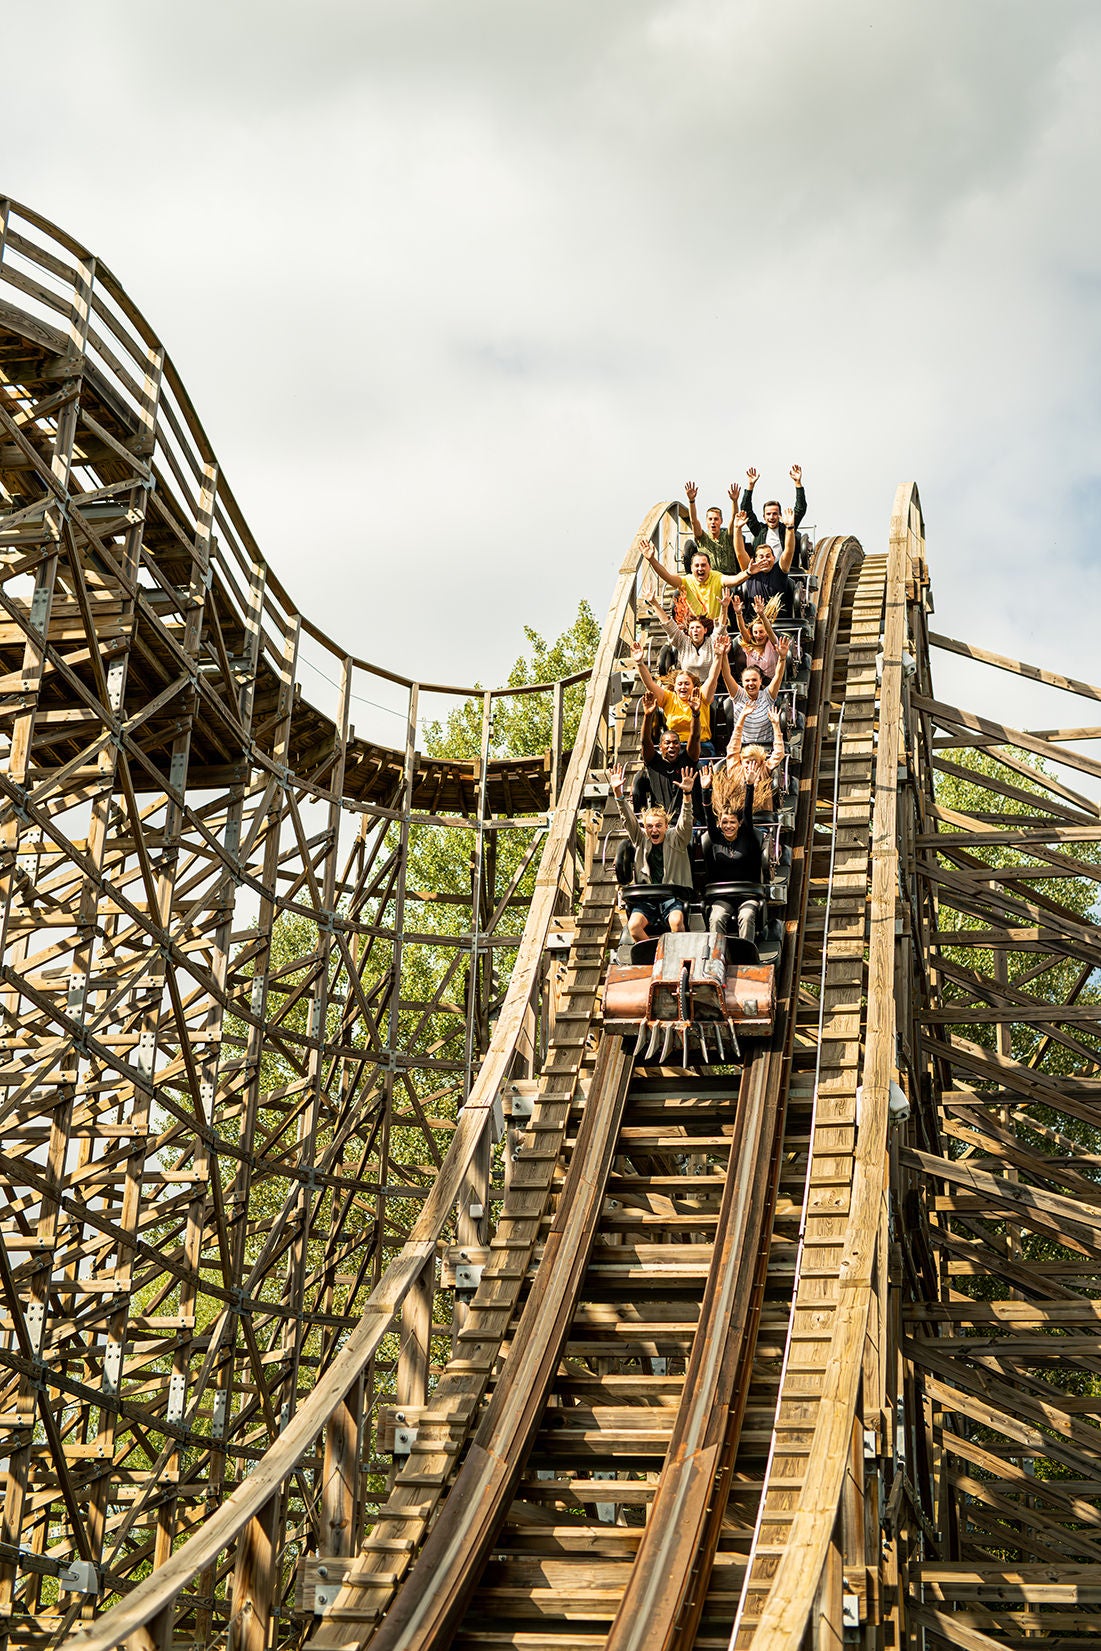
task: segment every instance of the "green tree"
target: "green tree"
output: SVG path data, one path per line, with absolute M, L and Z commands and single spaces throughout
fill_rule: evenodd
M 965 848 L 946 851 L 941 860 L 947 868 L 1035 869 L 1037 876 L 1004 881 L 1001 896 L 1011 906 L 1008 914 L 981 888 L 956 895 L 942 887 L 938 915 L 946 973 L 941 988 L 942 1003 L 981 1001 L 985 987 L 1056 1005 L 1101 1002 L 1097 980 L 1080 961 L 1055 951 L 1004 949 L 997 964 L 993 948 L 951 944 L 951 937 L 994 927 L 1030 927 L 1038 918 L 1011 908 L 1025 904 L 1039 908 L 1039 920 L 1091 923 L 1096 919 L 1101 844 L 1070 842 L 1033 852 L 1010 845 L 984 844 L 979 829 Z M 993 750 L 971 749 L 949 755 L 953 772 L 938 775 L 936 803 L 964 819 L 938 821 L 939 833 L 957 833 L 972 821 L 989 829 L 1012 828 L 1017 821 L 1048 816 L 1053 797 L 1043 782 L 1052 772 L 1048 764 L 1026 752 L 1012 751 L 1012 769 Z M 1101 1131 L 1053 1107 L 1003 1096 L 996 1082 L 974 1084 L 1000 1111 L 993 1128 L 1010 1129 L 1019 1147 L 1029 1154 L 1032 1167 L 1014 1171 L 1022 1182 L 1077 1196 L 1076 1184 L 1064 1187 L 1068 1169 L 1080 1181 L 1098 1181 L 1097 1156 L 1101 1150 Z M 1095 1075 L 1098 1034 L 1090 1027 L 1033 1026 L 1019 1021 L 1010 1027 L 1010 1053 L 1017 1063 L 1032 1065 L 1047 1076 Z M 1072 1266 L 1081 1259 L 1050 1235 L 999 1220 L 980 1218 L 998 1248 L 1006 1243 L 1024 1266 Z M 1100 1378 L 1086 1365 L 1046 1360 L 1028 1369 L 1030 1376 L 1068 1394 L 1096 1395 Z M 995 1271 L 956 1281 L 956 1287 L 979 1299 L 1006 1299 L 1011 1293 L 1008 1282 Z M 966 1023 L 952 1027 L 952 1034 L 987 1048 L 997 1047 L 998 1029 L 990 1024 Z M 1037 1456 L 1032 1467 L 1038 1479 L 1066 1477 L 1070 1471 L 1053 1460 Z M 976 1147 L 957 1138 L 947 1143 L 954 1156 L 973 1156 Z M 979 1146 L 979 1162 L 1000 1174 L 1006 1169 L 996 1148 L 988 1165 Z M 977 1108 L 966 1119 L 982 1137 L 987 1127 Z M 976 1437 L 1001 1445 L 999 1432 L 979 1429 Z M 1050 851 L 1061 856 L 1060 866 L 1043 856 Z M 1051 1328 L 1045 1334 L 1057 1340 L 1063 1332 Z
M 1040 854 L 1010 845 L 985 845 L 977 831 L 972 842 L 943 856 L 947 867 L 1027 868 L 1037 875 L 1009 880 L 1001 886 L 1008 901 L 1036 905 L 1053 916 L 1093 923 L 1099 894 L 1097 868 L 1101 866 L 1101 843 L 1064 843 L 1055 848 L 1064 863 L 1057 867 Z M 1000 761 L 995 751 L 968 749 L 949 756 L 953 772 L 938 774 L 935 799 L 941 808 L 992 827 L 1013 828 L 1016 821 L 1045 816 L 1053 797 L 1042 781 L 1051 775 L 1050 764 L 1025 752 L 1012 752 L 1015 762 L 1023 762 L 1036 775 L 1024 774 Z M 1033 918 L 1004 916 L 980 894 L 961 898 L 942 888 L 939 903 L 939 929 L 945 944 L 944 959 L 958 978 L 946 984 L 945 998 L 963 1000 L 974 995 L 972 988 L 996 979 L 995 953 L 992 948 L 950 945 L 951 935 L 997 927 L 1027 927 Z M 1081 982 L 1082 964 L 1053 952 L 1049 966 L 1035 949 L 1003 952 L 1007 987 L 1031 998 L 1053 1003 L 1101 1001 L 1095 981 Z M 1086 1058 L 1055 1042 L 1044 1049 L 1044 1070 L 1068 1076 L 1081 1071 Z M 1038 1029 L 1019 1023 L 1012 1030 L 1012 1054 L 1018 1061 L 1033 1057 L 1044 1036 Z M 992 1048 L 996 1030 L 989 1025 L 973 1024 L 958 1029 L 971 1041 Z M 941 819 L 940 833 L 958 833 L 961 825 Z M 1093 1035 L 1075 1030 L 1075 1039 L 1092 1048 Z M 1083 868 L 1081 876 L 1073 873 L 1075 862 Z
M 531 654 L 520 654 L 513 666 L 505 685 L 514 688 L 556 681 L 591 667 L 601 630 L 587 602 L 582 601 L 573 624 L 551 644 L 530 626 L 523 629 Z M 490 754 L 496 758 L 532 756 L 550 748 L 552 741 L 552 695 L 538 694 L 499 700 L 494 704 Z M 482 702 L 472 698 L 451 712 L 446 721 L 427 723 L 424 730 L 424 750 L 429 757 L 471 760 L 480 757 L 482 736 Z M 576 732 L 588 685 L 584 680 L 564 690 L 563 749 L 568 749 Z

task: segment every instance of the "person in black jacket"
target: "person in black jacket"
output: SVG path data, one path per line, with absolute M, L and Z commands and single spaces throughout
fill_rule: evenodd
M 642 767 L 635 778 L 632 789 L 632 806 L 639 816 L 648 807 L 664 807 L 672 824 L 679 816 L 683 795 L 680 778 L 686 768 L 696 769 L 700 753 L 700 723 L 698 709 L 694 708 L 692 724 L 687 745 L 683 744 L 678 734 L 665 728 L 655 743 L 654 724 L 658 710 L 656 698 L 647 692 L 642 699 L 643 715 L 641 738 Z
M 795 517 L 792 511 L 784 511 L 781 520 L 784 533 L 784 545 L 777 556 L 770 542 L 754 541 L 755 548 L 746 549 L 743 531 L 748 525 L 747 513 L 743 510 L 736 514 L 734 522 L 734 550 L 743 569 L 741 595 L 744 606 L 752 608 L 759 596 L 766 604 L 771 601 L 778 602 L 778 618 L 792 618 L 794 611 L 794 594 L 789 574 L 794 561 L 796 548 Z
M 778 562 L 783 548 L 783 535 L 781 529 L 781 506 L 777 500 L 767 501 L 763 507 L 763 523 L 757 516 L 753 507 L 753 490 L 758 478 L 757 470 L 753 467 L 747 471 L 747 484 L 741 496 L 741 504 L 746 516 L 753 552 L 767 544 L 773 551 Z M 796 489 L 792 525 L 796 530 L 807 512 L 801 465 L 793 464 L 789 473 Z
M 717 884 L 735 882 L 761 884 L 762 847 L 753 823 L 753 784 L 746 784 L 743 810 L 740 816 L 733 808 L 725 807 L 716 820 L 712 807 L 710 767 L 705 766 L 699 773 L 707 827 L 702 838 L 705 916 L 712 936 L 725 936 L 736 931 L 742 939 L 752 942 L 755 937 L 757 901 L 733 896 L 709 899 L 709 887 Z

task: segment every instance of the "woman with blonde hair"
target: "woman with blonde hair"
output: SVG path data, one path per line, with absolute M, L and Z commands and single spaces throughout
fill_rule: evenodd
M 743 745 L 743 734 L 750 707 L 746 703 L 738 713 L 729 745 L 725 768 L 715 767 L 713 772 L 714 808 L 718 814 L 726 807 L 740 812 L 747 786 L 755 786 L 759 807 L 768 808 L 775 784 L 775 776 L 786 756 L 783 732 L 778 712 L 774 706 L 769 715 L 773 738 L 771 750 L 758 743 Z
M 738 628 L 745 656 L 745 664 L 755 666 L 760 672 L 763 680 L 770 680 L 779 664 L 778 638 L 770 622 L 778 613 L 780 604 L 778 596 L 766 602 L 759 596 L 754 601 L 755 614 L 747 627 L 741 597 L 735 596 L 733 602 Z

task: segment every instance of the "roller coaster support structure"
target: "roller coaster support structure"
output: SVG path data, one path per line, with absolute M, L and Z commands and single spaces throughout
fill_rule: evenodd
M 494 691 L 418 682 L 354 658 L 301 615 L 255 545 L 169 356 L 117 281 L 85 248 L 28 209 L 0 200 L 0 1107 L 1 1634 L 12 1646 L 169 1647 L 687 1651 L 687 1647 L 1085 1647 L 1101 1623 L 1101 1009 L 1095 899 L 1101 837 L 1090 720 L 1026 730 L 938 698 L 931 658 L 1045 697 L 1098 701 L 1101 689 L 935 633 L 918 491 L 900 487 L 884 555 L 837 537 L 814 548 L 818 611 L 799 682 L 805 708 L 797 783 L 776 827 L 790 845 L 775 1036 L 732 1066 L 639 1065 L 601 1026 L 601 985 L 617 926 L 607 765 L 638 753 L 629 653 L 650 575 L 633 547 L 623 561 L 591 672 L 544 688 Z M 481 739 L 467 761 L 425 757 L 425 724 L 466 702 Z M 497 713 L 517 693 L 544 734 L 535 759 L 502 755 Z M 685 529 L 680 506 L 660 504 L 640 530 L 672 565 Z

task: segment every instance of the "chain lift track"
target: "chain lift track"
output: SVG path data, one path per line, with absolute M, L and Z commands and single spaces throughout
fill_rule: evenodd
M 648 1065 L 601 1025 L 601 990 L 617 922 L 608 762 L 638 756 L 628 654 L 649 576 L 633 547 L 622 563 L 591 672 L 531 691 L 420 683 L 351 656 L 301 614 L 256 547 L 169 356 L 117 281 L 88 250 L 29 209 L 0 198 L 0 1107 L 0 1429 L 0 1634 L 13 1647 L 395 1648 L 659 1651 L 836 1646 L 1086 1647 L 1101 1621 L 1101 1196 L 1101 1054 L 1093 898 L 1100 836 L 1091 726 L 1023 730 L 937 698 L 932 652 L 1093 704 L 1101 688 L 934 633 L 918 490 L 899 488 L 885 556 L 830 538 L 813 552 L 818 588 L 771 1039 L 745 1043 L 742 1067 Z M 425 759 L 423 724 L 467 701 L 482 735 L 474 761 Z M 516 694 L 545 733 L 545 755 L 500 759 L 495 719 Z M 660 504 L 640 529 L 672 565 L 685 532 L 681 506 Z M 570 753 L 566 712 L 584 694 Z

